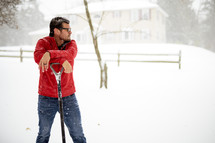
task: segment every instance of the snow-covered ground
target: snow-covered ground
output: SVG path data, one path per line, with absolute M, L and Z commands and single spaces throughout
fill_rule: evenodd
M 178 64 L 160 63 L 121 63 L 119 68 L 116 63 L 108 63 L 108 89 L 99 89 L 100 76 L 98 62 L 76 61 L 75 64 L 74 74 L 77 92 L 76 93 L 81 110 L 84 130 L 88 143 L 214 143 L 215 141 L 215 78 L 215 54 L 201 48 L 181 45 L 161 44 L 139 44 L 132 45 L 128 44 L 126 45 L 104 45 L 100 47 L 103 52 L 114 51 L 141 53 L 152 52 L 158 52 L 171 53 L 180 50 L 182 51 L 182 69 L 178 70 Z M 38 68 L 32 59 L 24 59 L 23 63 L 19 63 L 19 59 L 5 58 L 0 58 L 0 65 L 1 69 L 0 80 L 1 78 L 0 87 L 1 91 L 0 110 L 1 114 L 0 123 L 0 143 L 31 143 L 35 142 L 38 130 L 37 103 L 37 92 L 39 73 Z M 61 143 L 61 138 L 59 114 L 57 114 L 51 133 L 50 143 Z M 93 50 L 92 45 L 79 45 L 79 52 Z M 72 142 L 67 130 L 66 131 L 67 142 Z M 77 58 L 81 58 L 79 54 Z

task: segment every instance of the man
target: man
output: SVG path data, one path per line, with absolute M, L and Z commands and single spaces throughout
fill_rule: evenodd
M 73 71 L 74 59 L 77 54 L 77 49 L 76 42 L 70 39 L 72 32 L 69 24 L 69 20 L 62 17 L 56 17 L 51 20 L 50 25 L 50 32 L 49 36 L 43 38 L 38 41 L 34 53 L 34 57 L 35 61 L 39 66 L 40 71 L 39 88 L 38 92 L 39 94 L 38 104 L 39 126 L 39 132 L 37 138 L 36 143 L 49 143 L 50 131 L 57 111 L 59 112 L 58 98 L 57 83 L 54 75 L 49 67 L 50 63 L 59 63 L 62 65 L 55 65 L 54 69 L 58 72 L 63 66 L 64 70 L 61 77 L 61 83 L 63 102 L 64 121 L 67 127 L 72 138 L 74 143 L 86 143 L 86 139 L 83 132 L 81 121 L 81 117 L 79 107 L 76 99 L 75 92 L 75 87 L 73 77 Z

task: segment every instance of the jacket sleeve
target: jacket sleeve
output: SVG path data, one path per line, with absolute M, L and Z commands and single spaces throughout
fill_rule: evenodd
M 60 61 L 58 61 L 62 64 L 65 60 L 71 61 L 75 61 L 74 60 L 77 54 L 77 46 L 75 41 L 73 40 L 66 45 L 66 50 L 48 50 L 48 51 L 50 54 L 52 60 L 60 59 Z
M 47 42 L 42 39 L 40 39 L 37 43 L 34 53 L 34 59 L 37 64 L 39 64 L 39 63 L 41 59 L 45 53 L 46 52 L 48 51 L 49 52 L 51 57 L 50 56 L 51 60 L 50 58 L 50 63 L 60 63 L 61 65 L 63 64 L 65 60 L 72 61 L 74 61 L 75 56 L 76 58 L 77 52 L 77 46 L 75 41 L 73 40 L 67 44 L 68 48 L 65 50 L 49 50 L 50 48 L 49 49 L 50 45 Z
M 46 47 L 45 42 L 41 39 L 37 42 L 36 47 L 34 53 L 34 59 L 37 64 L 39 64 L 40 61 L 45 52 L 47 52 L 46 48 L 44 47 Z

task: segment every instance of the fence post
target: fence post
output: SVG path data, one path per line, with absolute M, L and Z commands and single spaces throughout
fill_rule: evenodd
M 120 65 L 120 53 L 118 51 L 118 68 Z
M 21 47 L 20 50 L 20 62 L 23 62 L 23 51 Z
M 179 52 L 179 69 L 181 69 L 181 49 Z
M 105 62 L 104 67 L 105 78 L 104 83 L 106 90 L 107 88 L 107 82 L 108 78 L 107 71 L 107 66 Z

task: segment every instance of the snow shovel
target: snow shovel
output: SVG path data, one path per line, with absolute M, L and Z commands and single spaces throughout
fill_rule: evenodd
M 52 66 L 55 65 L 59 65 L 59 63 L 52 63 L 51 62 L 50 67 L 54 74 L 56 78 L 58 89 L 58 98 L 59 108 L 60 116 L 61 124 L 62 140 L 63 143 L 66 143 L 65 136 L 64 121 L 63 106 L 62 94 L 61 89 L 61 76 L 64 68 L 62 67 L 61 71 L 57 73 Z

